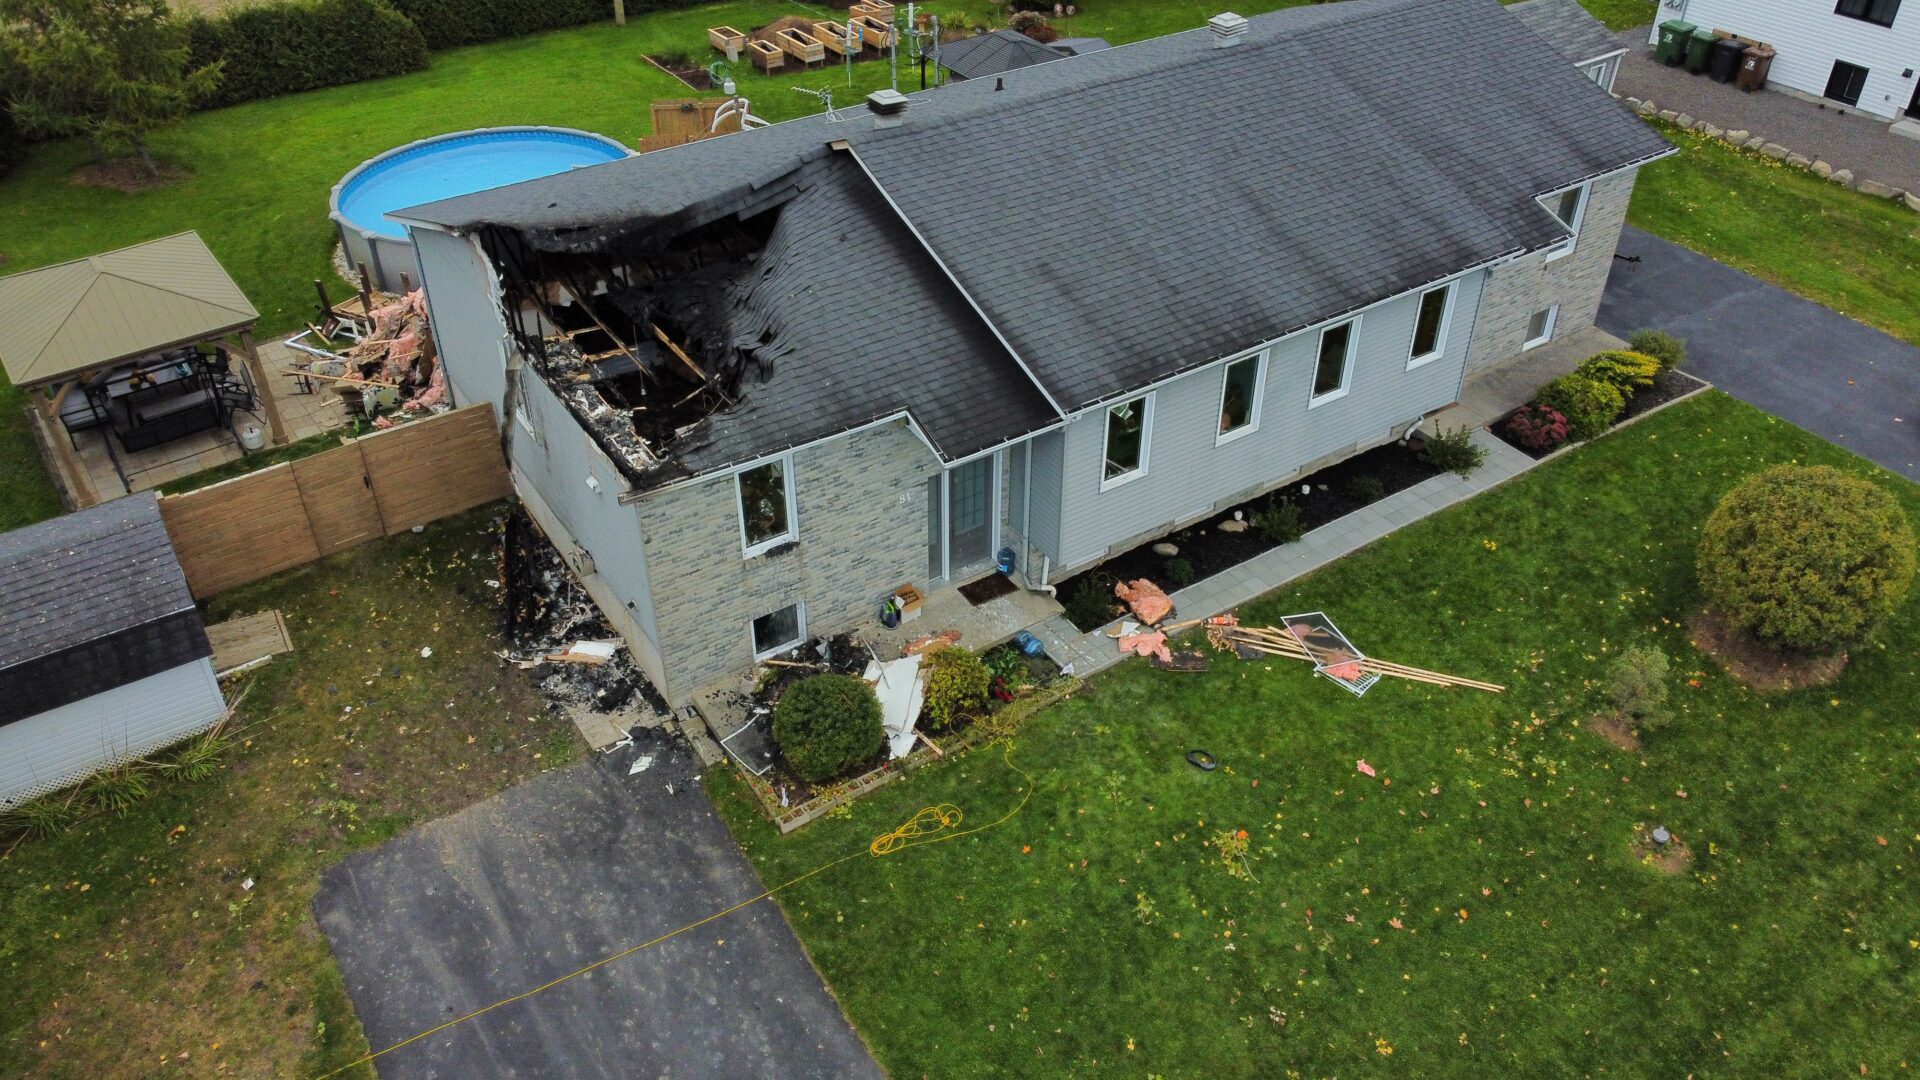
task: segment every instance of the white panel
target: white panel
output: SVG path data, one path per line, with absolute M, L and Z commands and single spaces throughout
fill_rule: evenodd
M 0 727 L 0 807 L 10 806 L 65 787 L 109 765 L 144 755 L 205 730 L 226 712 L 210 658 L 177 667 L 71 704 Z
M 1902 73 L 1920 68 L 1920 3 L 1907 0 L 1891 28 L 1836 14 L 1834 0 L 1689 0 L 1679 16 L 1694 25 L 1768 43 L 1778 51 L 1769 71 L 1769 82 L 1816 96 L 1823 95 L 1836 58 L 1870 69 L 1857 108 L 1889 120 L 1899 115 L 1913 98 L 1915 79 Z M 1659 22 L 1674 16 L 1673 10 L 1662 7 Z

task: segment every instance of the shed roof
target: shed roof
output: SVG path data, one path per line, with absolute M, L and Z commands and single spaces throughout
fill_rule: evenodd
M 0 359 L 10 380 L 19 387 L 45 383 L 177 345 L 194 343 L 251 325 L 258 317 L 255 309 L 195 231 L 189 231 L 123 249 L 0 277 Z
M 1579 63 L 1626 51 L 1627 46 L 1582 6 L 1579 0 L 1523 0 L 1508 6 L 1506 10 L 1519 19 L 1569 61 Z
M 1069 54 L 1061 53 L 1019 32 L 1002 29 L 939 45 L 938 63 L 962 79 L 977 79 L 1060 59 Z

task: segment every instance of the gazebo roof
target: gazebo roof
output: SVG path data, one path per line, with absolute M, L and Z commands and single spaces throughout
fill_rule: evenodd
M 174 346 L 199 342 L 252 325 L 259 314 L 196 233 L 190 231 L 123 249 L 0 277 L 0 363 L 15 386 L 43 384 Z

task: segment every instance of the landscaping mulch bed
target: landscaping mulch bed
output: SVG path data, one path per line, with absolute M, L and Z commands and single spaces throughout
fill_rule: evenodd
M 710 90 L 714 88 L 714 83 L 707 68 L 687 56 L 659 55 L 649 54 L 645 58 L 694 90 Z
M 80 186 L 104 188 L 130 194 L 135 194 L 164 188 L 190 175 L 189 170 L 183 166 L 168 162 L 159 162 L 157 176 L 137 158 L 122 158 L 103 162 L 90 162 L 74 170 L 70 177 L 71 182 Z
M 1737 681 L 1759 692 L 1772 693 L 1822 686 L 1837 680 L 1848 665 L 1849 655 L 1845 652 L 1823 657 L 1781 651 L 1766 644 L 1744 629 L 1734 626 L 1716 608 L 1708 607 L 1687 620 L 1687 627 L 1695 646 L 1715 659 Z
M 1617 427 L 1668 403 L 1707 387 L 1708 383 L 1683 371 L 1671 370 L 1656 376 L 1652 384 L 1628 398 L 1624 409 L 1612 426 Z M 1508 436 L 1506 420 L 1513 414 L 1509 412 L 1490 426 L 1493 433 L 1502 440 L 1535 460 L 1541 460 L 1561 447 L 1538 450 L 1525 446 Z
M 1391 443 L 1359 454 L 1215 515 L 1205 521 L 1115 555 L 1091 569 L 1057 582 L 1059 595 L 1065 600 L 1089 578 L 1109 593 L 1114 582 L 1147 578 L 1169 590 L 1217 574 L 1278 546 L 1251 524 L 1259 512 L 1284 500 L 1300 506 L 1302 531 L 1309 531 L 1355 511 L 1377 500 L 1441 474 L 1420 455 L 1399 443 Z M 1175 558 L 1188 562 L 1193 578 L 1184 582 L 1171 579 L 1167 563 Z M 1239 532 L 1221 531 L 1220 524 L 1233 519 L 1238 510 L 1249 527 Z M 1156 543 L 1173 543 L 1178 549 L 1178 556 L 1164 556 L 1151 550 Z M 1367 478 L 1379 482 L 1377 497 L 1364 490 Z M 1102 624 L 1075 624 L 1085 632 Z

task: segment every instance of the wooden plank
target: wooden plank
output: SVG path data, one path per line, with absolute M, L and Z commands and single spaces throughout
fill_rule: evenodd
M 292 462 L 292 468 L 316 543 L 318 555 L 324 556 L 385 535 L 385 527 L 365 468 L 361 446 L 356 442 Z
M 207 627 L 207 633 L 213 649 L 213 661 L 216 672 L 222 674 L 260 659 L 291 651 L 292 645 L 281 613 L 277 609 L 251 615 L 241 616 Z

